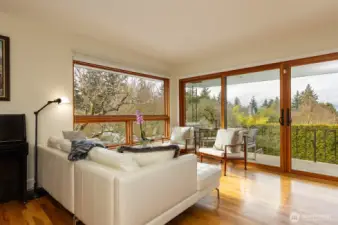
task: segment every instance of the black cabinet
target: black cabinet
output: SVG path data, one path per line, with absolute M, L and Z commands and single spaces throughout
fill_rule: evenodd
M 25 132 L 25 122 L 24 115 L 0 115 L 0 198 L 0 202 L 5 202 L 13 200 L 20 200 L 26 203 L 27 199 L 27 166 L 28 144 L 26 141 Z M 15 131 L 15 134 L 11 135 L 10 136 L 9 131 Z M 15 129 L 7 127 L 9 126 L 18 126 Z M 20 140 L 17 138 L 11 138 L 15 136 L 21 136 Z M 11 123 L 15 121 L 20 121 L 20 123 Z M 6 134 L 6 139 L 5 136 L 1 134 Z

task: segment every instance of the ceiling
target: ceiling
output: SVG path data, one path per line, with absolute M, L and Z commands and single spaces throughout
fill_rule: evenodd
M 154 0 L 59 0 L 55 1 L 41 0 L 0 0 L 0 11 L 44 22 L 76 34 L 90 37 L 111 45 L 117 45 L 144 55 L 153 57 L 170 65 L 179 65 L 191 63 L 211 58 L 224 53 L 236 46 L 250 46 L 254 41 L 261 40 L 266 41 L 287 38 L 300 34 L 306 30 L 306 34 L 316 31 L 318 27 L 330 29 L 337 29 L 338 21 L 338 0 L 214 0 L 210 1 L 202 0 L 172 0 L 168 1 Z

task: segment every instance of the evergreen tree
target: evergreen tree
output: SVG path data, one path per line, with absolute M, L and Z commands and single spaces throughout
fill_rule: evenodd
M 272 107 L 271 106 L 274 102 L 273 98 L 272 100 L 271 98 L 268 103 L 268 107 Z
M 262 107 L 264 107 L 268 108 L 269 106 L 268 100 L 266 99 L 265 99 L 262 105 Z
M 201 92 L 200 97 L 201 98 L 211 99 L 210 98 L 210 91 L 208 87 L 204 87 Z
M 234 105 L 237 106 L 237 105 L 241 105 L 240 99 L 237 97 L 235 97 L 234 101 Z
M 298 90 L 297 91 L 292 100 L 292 109 L 294 109 L 298 110 L 301 102 L 300 94 Z
M 315 92 L 313 88 L 312 88 L 310 84 L 307 84 L 307 85 L 304 91 L 301 92 L 300 96 L 301 104 L 302 104 L 310 102 L 318 102 L 318 96 Z
M 250 102 L 251 113 L 254 115 L 257 113 L 258 109 L 257 103 L 254 96 L 253 96 Z

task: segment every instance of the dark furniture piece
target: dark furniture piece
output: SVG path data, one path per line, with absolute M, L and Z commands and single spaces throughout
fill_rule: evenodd
M 26 140 L 26 133 L 25 114 L 20 114 L 18 115 L 0 115 L 0 202 L 5 202 L 13 200 L 20 200 L 26 203 L 27 199 L 27 166 L 28 144 Z
M 212 146 L 216 139 L 216 135 L 219 128 L 199 128 L 198 130 L 198 134 L 197 134 L 199 146 L 204 146 L 206 145 L 210 147 L 209 144 L 210 142 Z

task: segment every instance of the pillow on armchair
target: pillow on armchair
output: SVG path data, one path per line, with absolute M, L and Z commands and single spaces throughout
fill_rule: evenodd
M 185 143 L 186 139 L 190 138 L 190 127 L 174 127 L 172 132 L 171 135 L 170 139 L 170 143 L 173 144 L 185 145 Z

